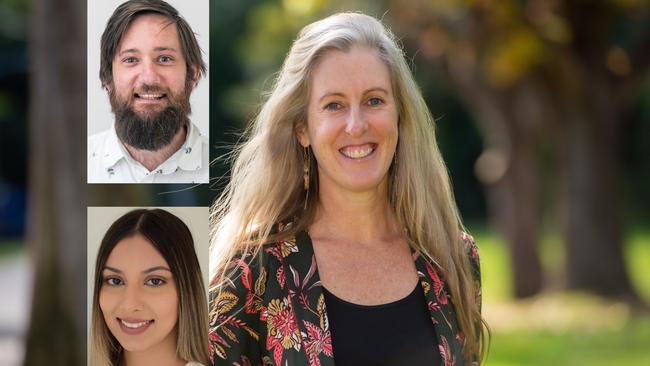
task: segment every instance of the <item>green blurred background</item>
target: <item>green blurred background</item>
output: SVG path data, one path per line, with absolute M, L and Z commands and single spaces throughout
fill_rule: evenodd
M 650 365 L 650 143 L 650 2 L 643 0 L 401 0 L 219 0 L 210 3 L 211 157 L 227 153 L 259 106 L 300 27 L 335 12 L 359 10 L 382 19 L 399 38 L 420 87 L 437 122 L 437 136 L 453 182 L 456 199 L 468 229 L 476 237 L 482 259 L 484 315 L 493 333 L 486 365 Z M 6 0 L 0 3 L 0 289 L 0 364 L 73 365 L 85 363 L 85 319 L 76 316 L 85 306 L 85 206 L 209 206 L 227 180 L 228 165 L 217 158 L 211 168 L 212 184 L 195 187 L 180 185 L 85 185 L 85 2 L 78 0 Z

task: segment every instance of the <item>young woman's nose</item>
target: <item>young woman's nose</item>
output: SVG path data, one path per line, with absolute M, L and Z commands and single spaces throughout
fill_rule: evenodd
M 123 310 L 130 311 L 136 311 L 143 310 L 144 306 L 144 303 L 142 299 L 142 294 L 140 289 L 136 286 L 126 286 L 124 290 L 122 300 L 120 304 Z

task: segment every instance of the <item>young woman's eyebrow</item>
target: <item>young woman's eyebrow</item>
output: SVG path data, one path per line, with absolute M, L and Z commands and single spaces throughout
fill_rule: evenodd
M 172 271 L 167 267 L 163 266 L 155 266 L 142 271 L 143 274 L 145 274 L 153 272 L 159 270 L 164 270 L 170 272 Z M 104 266 L 104 270 L 108 270 L 119 274 L 125 273 L 121 270 L 113 267 L 108 266 Z
M 119 269 L 113 267 L 105 266 L 104 269 L 105 270 L 111 271 L 116 273 L 123 274 L 123 271 Z
M 145 274 L 148 273 L 150 273 L 159 270 L 163 270 L 167 271 L 171 273 L 171 271 L 168 267 L 162 266 L 154 266 L 156 267 L 152 267 L 141 272 Z

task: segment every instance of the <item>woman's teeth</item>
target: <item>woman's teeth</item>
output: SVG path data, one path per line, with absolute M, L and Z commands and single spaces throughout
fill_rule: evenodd
M 151 320 L 140 322 L 133 323 L 125 321 L 126 320 L 120 320 L 122 324 L 128 328 L 135 329 L 142 327 L 149 324 L 149 323 L 153 321 Z
M 344 148 L 339 151 L 345 156 L 349 158 L 352 158 L 357 159 L 365 157 L 369 155 L 374 151 L 374 147 L 370 145 L 367 145 L 363 147 L 345 148 Z

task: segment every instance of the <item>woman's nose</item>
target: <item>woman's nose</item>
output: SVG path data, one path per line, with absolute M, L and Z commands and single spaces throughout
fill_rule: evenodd
M 347 134 L 353 137 L 360 137 L 366 132 L 367 128 L 367 122 L 365 117 L 361 109 L 362 108 L 354 107 L 350 108 L 345 130 Z
M 121 304 L 122 309 L 130 312 L 143 310 L 144 304 L 141 292 L 139 288 L 135 286 L 127 286 L 124 290 L 122 299 Z

